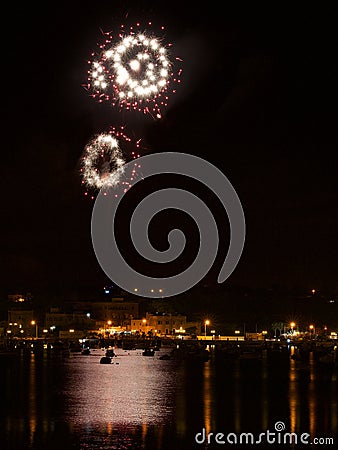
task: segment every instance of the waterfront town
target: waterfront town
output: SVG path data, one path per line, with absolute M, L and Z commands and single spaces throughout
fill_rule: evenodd
M 103 294 L 92 300 L 68 300 L 55 305 L 35 301 L 32 294 L 10 294 L 2 306 L 3 314 L 7 312 L 7 319 L 0 322 L 0 354 L 2 362 L 28 356 L 59 356 L 68 357 L 73 354 L 100 356 L 100 364 L 111 364 L 120 351 L 128 352 L 135 351 L 145 356 L 191 362 L 226 362 L 238 360 L 267 360 L 276 367 L 288 367 L 291 360 L 300 360 L 307 372 L 316 361 L 317 378 L 331 381 L 337 368 L 338 329 L 335 325 L 336 300 L 331 296 L 329 301 L 313 289 L 305 299 L 306 310 L 299 299 L 298 311 L 286 316 L 277 311 L 273 301 L 255 316 L 249 306 L 243 309 L 243 302 L 239 298 L 226 306 L 230 313 L 230 304 L 236 304 L 238 311 L 232 310 L 232 319 L 220 310 L 210 309 L 212 302 L 211 289 L 206 289 L 209 296 L 209 315 L 202 309 L 197 313 L 183 313 L 185 308 L 189 311 L 188 303 L 172 300 L 143 298 L 127 295 L 115 296 L 116 290 L 104 286 Z M 290 308 L 290 298 L 284 297 L 284 303 L 278 308 Z M 331 320 L 323 321 L 327 310 L 331 311 Z M 216 304 L 220 304 L 217 294 L 214 292 Z M 316 310 L 317 321 L 312 320 Z M 291 295 L 291 304 L 296 299 Z
M 253 311 L 236 299 L 235 303 L 241 312 L 231 310 L 230 304 L 226 306 L 228 312 L 202 309 L 198 313 L 189 311 L 189 307 L 187 302 L 175 310 L 176 302 L 162 299 L 154 300 L 127 295 L 115 296 L 109 287 L 104 287 L 102 295 L 92 300 L 71 300 L 60 302 L 56 305 L 50 304 L 39 305 L 32 294 L 9 294 L 1 304 L 0 337 L 3 341 L 23 339 L 58 339 L 75 340 L 89 338 L 106 339 L 121 336 L 154 337 L 162 337 L 174 339 L 250 340 L 261 341 L 280 338 L 332 340 L 337 340 L 338 327 L 334 320 L 337 303 L 334 297 L 317 299 L 315 289 L 304 300 L 308 302 L 302 314 L 302 307 L 291 314 L 283 314 L 273 310 L 272 302 L 254 317 Z M 283 306 L 291 308 L 286 299 Z M 316 305 L 311 309 L 309 302 Z M 183 312 L 184 306 L 188 312 Z M 297 302 L 302 305 L 301 299 Z M 305 311 L 310 311 L 307 316 Z

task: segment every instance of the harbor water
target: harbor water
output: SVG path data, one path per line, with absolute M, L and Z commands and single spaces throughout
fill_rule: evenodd
M 307 448 L 312 441 L 311 448 L 337 448 L 338 410 L 338 389 L 336 369 L 326 372 L 326 368 L 319 370 L 313 351 L 302 361 L 289 355 L 278 358 L 264 353 L 262 357 L 235 358 L 212 353 L 209 360 L 170 358 L 164 359 L 159 356 L 169 353 L 164 347 L 152 356 L 143 356 L 141 350 L 117 350 L 110 364 L 99 364 L 105 351 L 93 348 L 88 355 L 77 353 L 62 355 L 30 354 L 0 363 L 0 448 L 5 450 L 132 449 L 153 449 L 238 448 L 285 448 Z M 285 432 L 293 433 L 293 442 L 283 442 Z

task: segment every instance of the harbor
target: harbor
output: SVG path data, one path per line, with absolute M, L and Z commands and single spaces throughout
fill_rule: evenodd
M 45 448 L 55 449 L 65 444 L 81 449 L 89 445 L 91 449 L 107 448 L 118 449 L 124 443 L 126 449 L 135 449 L 140 443 L 151 448 L 169 449 L 173 446 L 180 449 L 198 447 L 193 437 L 204 427 L 207 433 L 217 429 L 234 433 L 247 429 L 253 433 L 268 429 L 280 418 L 292 433 L 308 431 L 313 436 L 325 436 L 333 438 L 337 437 L 337 349 L 330 345 L 324 346 L 326 355 L 333 355 L 334 363 L 320 361 L 323 347 L 309 348 L 299 345 L 275 346 L 271 343 L 223 344 L 190 342 L 188 346 L 179 347 L 182 341 L 158 346 L 152 356 L 144 356 L 144 342 L 137 348 L 127 349 L 109 344 L 105 347 L 94 346 L 87 352 L 69 350 L 69 344 L 39 351 L 37 343 L 28 345 L 30 351 L 18 351 L 8 363 L 0 362 L 1 392 L 5 407 L 0 415 L 0 428 L 3 433 L 2 442 L 12 449 L 33 448 L 39 450 Z M 110 363 L 101 365 L 99 360 L 107 354 L 108 349 L 113 350 Z M 202 358 L 199 348 L 209 352 L 209 358 Z M 239 350 L 239 354 L 233 352 L 234 346 Z

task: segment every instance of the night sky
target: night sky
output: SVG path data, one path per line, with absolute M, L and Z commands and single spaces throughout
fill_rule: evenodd
M 93 253 L 90 232 L 90 222 L 93 203 L 84 193 L 79 174 L 79 162 L 86 143 L 96 133 L 123 122 L 129 131 L 142 139 L 140 154 L 168 151 L 181 151 L 202 157 L 216 166 L 228 177 L 238 194 L 246 216 L 247 234 L 243 255 L 235 271 L 225 284 L 255 287 L 276 285 L 337 292 L 337 229 L 338 57 L 338 18 L 335 11 L 278 9 L 220 10 L 217 2 L 206 2 L 181 9 L 181 3 L 160 4 L 147 2 L 76 2 L 65 3 L 15 3 L 3 16 L 3 70 L 2 95 L 3 115 L 2 140 L 1 291 L 5 293 L 46 290 L 59 292 L 86 287 L 100 288 L 107 280 Z M 159 121 L 135 112 L 122 113 L 106 104 L 102 105 L 93 100 L 83 86 L 86 82 L 89 56 L 102 38 L 101 31 L 117 30 L 120 23 L 139 21 L 164 25 L 175 54 L 183 59 L 181 83 Z M 162 247 L 165 228 L 156 222 L 153 227 L 155 246 Z M 207 281 L 216 282 L 220 262 L 225 251 L 223 246 Z M 218 223 L 225 223 L 216 201 L 210 198 Z M 186 230 L 195 233 L 194 225 L 182 217 Z M 185 254 L 187 262 L 197 247 L 192 243 Z M 224 226 L 223 243 L 227 242 L 227 230 Z M 171 219 L 164 217 L 168 228 Z M 171 222 L 177 224 L 177 215 Z

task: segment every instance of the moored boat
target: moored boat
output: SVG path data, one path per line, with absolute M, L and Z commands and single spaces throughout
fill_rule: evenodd
M 114 357 L 115 355 L 116 357 L 115 352 L 113 348 L 108 348 L 107 350 L 106 348 L 105 356 L 110 357 Z
M 142 353 L 143 356 L 154 356 L 155 354 L 155 350 L 153 349 L 145 349 Z
M 102 356 L 104 357 L 101 357 L 100 362 L 100 364 L 111 364 L 111 357 L 106 356 Z

